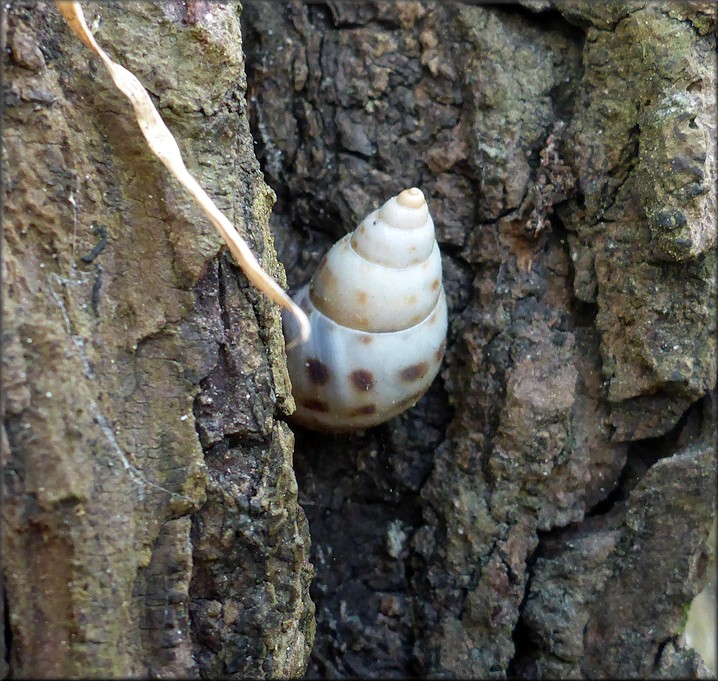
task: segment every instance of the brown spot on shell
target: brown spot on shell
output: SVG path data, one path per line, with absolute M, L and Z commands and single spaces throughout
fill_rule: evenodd
M 338 280 L 336 276 L 328 264 L 321 268 L 319 272 L 326 284 L 336 285 Z
M 423 321 L 424 317 L 423 316 L 419 314 L 420 315 L 415 315 L 409 319 L 408 326 L 409 327 L 413 326 Z
M 337 277 L 332 271 L 330 267 L 326 265 L 322 265 L 316 272 L 312 280 L 310 287 L 310 297 L 316 306 L 319 301 L 332 297 L 337 289 L 339 283 Z
M 367 303 L 368 299 L 368 295 L 366 292 L 362 291 L 358 291 L 357 294 L 357 299 L 359 303 L 363 305 Z
M 327 365 L 326 365 L 317 358 L 307 358 L 305 365 L 305 369 L 310 382 L 316 385 L 324 385 L 329 382 L 331 375 L 331 371 Z
M 363 234 L 364 233 L 366 232 L 366 228 L 363 224 L 362 226 L 360 226 L 358 231 Z
M 374 386 L 375 380 L 373 375 L 370 371 L 362 369 L 354 370 L 350 375 L 350 379 L 353 385 L 357 390 L 364 391 L 370 391 Z
M 425 270 L 429 269 L 430 265 L 430 263 L 428 260 L 423 262 L 420 269 Z
M 372 343 L 373 341 L 373 337 L 369 335 L 365 335 L 361 336 L 360 341 L 361 343 L 367 345 Z
M 354 409 L 348 412 L 348 417 L 355 417 L 373 414 L 377 412 L 377 406 L 374 404 L 367 404 Z
M 432 283 L 431 287 L 432 291 L 434 291 L 438 290 L 441 284 L 439 279 L 435 279 Z
M 405 382 L 412 382 L 423 378 L 429 370 L 429 366 L 427 362 L 421 362 L 405 368 L 400 373 L 401 380 Z
M 313 411 L 322 412 L 329 412 L 329 406 L 326 402 L 316 399 L 304 399 L 299 402 L 300 406 Z
M 446 340 L 442 340 L 442 341 L 440 345 L 435 354 L 435 355 L 437 362 L 441 362 L 443 358 L 445 352 L 446 346 Z
M 417 297 L 414 295 L 409 295 L 404 297 L 404 301 L 406 305 L 411 306 L 415 305 L 417 301 Z

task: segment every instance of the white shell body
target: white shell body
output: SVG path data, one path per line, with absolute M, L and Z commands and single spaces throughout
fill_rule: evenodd
M 377 425 L 413 406 L 428 388 L 438 372 L 444 352 L 447 327 L 447 307 L 443 288 L 440 253 L 434 237 L 434 226 L 422 192 L 413 187 L 392 198 L 362 221 L 355 231 L 343 238 L 332 247 L 310 282 L 294 296 L 295 302 L 308 314 L 312 333 L 307 342 L 291 345 L 297 334 L 289 317 L 284 317 L 288 367 L 297 408 L 292 419 L 303 426 L 319 430 L 350 431 Z

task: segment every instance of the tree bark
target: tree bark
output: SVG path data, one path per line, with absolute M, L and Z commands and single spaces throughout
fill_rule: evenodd
M 249 3 L 244 21 L 252 120 L 262 166 L 279 199 L 271 221 L 292 288 L 304 283 L 330 245 L 388 197 L 414 185 L 427 194 L 442 252 L 451 323 L 442 375 L 415 408 L 386 425 L 356 436 L 330 436 L 298 431 L 295 458 L 302 505 L 308 514 L 316 573 L 311 592 L 317 607 L 317 635 L 308 674 L 321 677 L 421 676 L 458 678 L 686 676 L 702 673 L 696 656 L 677 647 L 687 607 L 702 582 L 702 552 L 715 510 L 714 406 L 715 368 L 715 7 L 706 3 L 539 2 L 483 7 L 473 3 L 403 2 Z
M 278 310 L 251 287 L 224 251 L 210 224 L 146 147 L 131 108 L 96 57 L 72 34 L 51 2 L 7 5 L 7 46 L 4 134 L 4 436 L 3 571 L 9 627 L 8 671 L 14 678 L 83 677 L 297 676 L 303 672 L 313 635 L 307 529 L 292 468 L 292 433 L 278 416 L 291 408 Z M 144 82 L 181 147 L 189 167 L 249 241 L 267 270 L 282 278 L 267 224 L 274 195 L 261 178 L 247 121 L 239 5 L 210 3 L 82 3 L 100 44 Z
M 88 676 L 319 677 L 596 678 L 705 675 L 699 656 L 679 645 L 686 609 L 703 583 L 705 540 L 715 515 L 715 155 L 716 17 L 714 4 L 527 0 L 519 5 L 431 2 L 220 3 L 160 1 L 84 4 L 99 43 L 143 81 L 178 141 L 190 169 L 240 229 L 268 271 L 295 288 L 306 282 L 330 245 L 390 196 L 415 185 L 426 193 L 442 253 L 451 324 L 444 369 L 416 407 L 384 425 L 356 435 L 323 435 L 286 425 L 292 407 L 278 310 L 247 283 L 202 215 L 147 150 L 130 108 L 93 55 L 72 35 L 51 3 L 12 3 L 6 13 L 3 304 L 3 577 L 8 625 L 6 671 L 16 677 Z

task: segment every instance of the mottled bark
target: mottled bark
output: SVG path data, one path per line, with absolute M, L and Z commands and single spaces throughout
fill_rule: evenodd
M 296 429 L 296 481 L 292 467 L 293 434 L 282 418 L 292 409 L 277 310 L 235 268 L 208 223 L 147 149 L 129 108 L 93 55 L 72 35 L 50 3 L 14 2 L 6 12 L 3 291 L 3 575 L 9 631 L 7 661 L 12 676 L 187 676 L 284 677 L 304 674 L 323 677 L 682 677 L 702 674 L 700 659 L 677 645 L 688 604 L 703 582 L 703 546 L 715 511 L 715 5 L 710 2 L 646 3 L 528 0 L 521 5 L 481 6 L 466 2 L 252 2 L 241 6 L 201 1 L 85 4 L 100 43 L 145 83 L 200 181 L 239 227 L 271 274 L 283 277 L 269 231 L 269 210 L 275 242 L 293 288 L 305 282 L 329 246 L 390 195 L 415 184 L 427 194 L 442 251 L 451 322 L 445 367 L 429 393 L 409 412 L 361 435 L 324 436 Z
M 689 602 L 702 583 L 702 550 L 715 512 L 715 104 L 715 5 L 711 3 L 603 3 L 538 0 L 520 5 L 484 6 L 458 2 L 248 3 L 243 22 L 253 129 L 263 170 L 278 199 L 271 226 L 292 288 L 304 283 L 330 245 L 392 194 L 415 184 L 427 194 L 442 249 L 451 325 L 445 367 L 429 393 L 409 412 L 363 435 L 325 436 L 297 430 L 296 462 L 301 503 L 308 514 L 316 574 L 311 592 L 317 605 L 317 635 L 309 669 L 310 676 L 571 677 L 685 676 L 701 673 L 697 657 L 676 647 Z
M 296 676 L 303 673 L 314 633 L 313 608 L 309 596 L 308 534 L 292 468 L 292 433 L 279 416 L 291 408 L 278 310 L 248 284 L 201 213 L 147 149 L 128 102 L 116 90 L 100 61 L 70 32 L 51 2 L 13 2 L 3 11 L 6 24 L 3 159 L 4 189 L 3 314 L 3 574 L 9 632 L 7 663 L 13 678 L 82 677 Z M 83 3 L 87 18 L 102 46 L 143 81 L 183 150 L 189 168 L 238 227 L 271 274 L 283 278 L 267 225 L 274 197 L 259 173 L 247 119 L 239 5 L 198 2 Z

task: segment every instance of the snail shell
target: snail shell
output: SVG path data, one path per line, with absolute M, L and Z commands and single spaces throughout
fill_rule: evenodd
M 311 335 L 305 343 L 296 343 L 297 332 L 290 317 L 284 315 L 284 332 L 288 345 L 287 362 L 297 409 L 291 418 L 297 423 L 316 430 L 349 431 L 377 425 L 413 406 L 426 391 L 438 372 L 444 352 L 447 327 L 447 307 L 442 281 L 441 256 L 434 235 L 434 225 L 422 192 L 417 188 L 411 188 L 390 199 L 361 222 L 355 231 L 342 238 L 328 252 L 309 284 L 299 290 L 294 299 L 310 319 Z

